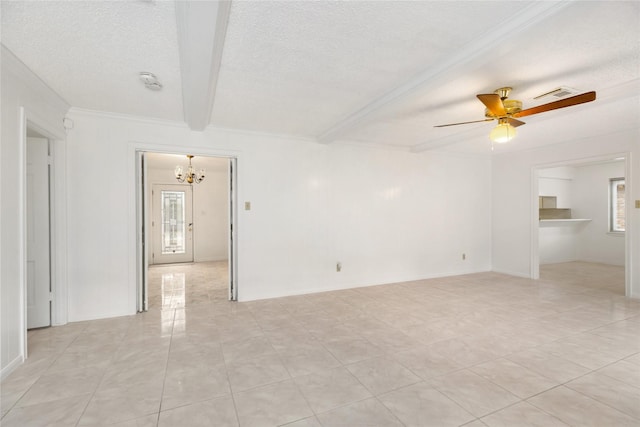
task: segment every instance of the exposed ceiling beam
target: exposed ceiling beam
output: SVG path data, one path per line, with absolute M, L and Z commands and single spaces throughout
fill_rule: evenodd
M 425 71 L 411 80 L 380 97 L 336 123 L 318 135 L 317 140 L 322 143 L 329 143 L 336 140 L 362 125 L 376 118 L 383 108 L 391 106 L 408 97 L 419 90 L 427 90 L 441 85 L 485 62 L 484 55 L 498 48 L 516 34 L 524 32 L 532 26 L 555 14 L 572 2 L 566 1 L 559 2 L 535 2 L 514 15 L 509 21 L 497 23 L 495 28 L 447 59 L 438 66 Z
M 232 1 L 175 1 L 183 97 L 184 120 L 192 130 L 204 130 L 209 123 L 212 112 L 227 26 Z

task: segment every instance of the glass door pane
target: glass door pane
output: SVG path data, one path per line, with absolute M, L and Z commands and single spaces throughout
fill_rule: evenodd
M 162 244 L 161 248 L 162 254 L 180 254 L 185 253 L 186 249 L 185 192 L 179 191 L 161 191 L 161 197 L 162 233 L 161 240 Z

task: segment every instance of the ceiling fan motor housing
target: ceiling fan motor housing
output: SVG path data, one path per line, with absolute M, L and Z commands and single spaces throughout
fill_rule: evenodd
M 521 111 L 522 109 L 522 102 L 518 100 L 514 100 L 504 99 L 503 102 L 504 107 L 507 116 L 510 116 Z M 485 117 L 490 118 L 498 118 L 500 117 L 491 112 L 489 109 L 485 109 Z

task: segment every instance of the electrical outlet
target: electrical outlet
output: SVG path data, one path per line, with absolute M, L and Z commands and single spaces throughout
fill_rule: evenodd
M 462 255 L 462 260 L 466 260 L 466 255 L 464 252 Z
M 636 209 L 640 209 L 640 200 L 635 200 L 635 207 Z
M 246 200 L 244 204 L 245 206 L 245 210 L 247 211 L 251 210 L 251 202 L 247 201 Z
M 339 261 L 336 265 L 336 272 L 341 272 L 342 266 L 340 262 Z

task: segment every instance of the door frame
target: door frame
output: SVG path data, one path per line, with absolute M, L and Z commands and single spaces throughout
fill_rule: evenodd
M 530 216 L 531 220 L 531 243 L 530 278 L 538 280 L 540 276 L 539 243 L 538 196 L 539 185 L 538 180 L 540 170 L 550 168 L 566 166 L 578 166 L 582 165 L 609 161 L 616 158 L 624 158 L 625 180 L 626 189 L 625 192 L 625 205 L 632 209 L 632 161 L 630 152 L 618 152 L 609 154 L 586 158 L 534 165 L 531 170 L 531 212 Z M 625 296 L 631 297 L 639 291 L 632 288 L 634 283 L 632 279 L 633 265 L 634 256 L 631 236 L 633 233 L 636 225 L 633 220 L 633 215 L 626 215 L 625 246 Z
M 230 251 L 229 266 L 229 299 L 235 302 L 238 298 L 239 277 L 238 273 L 239 255 L 239 241 L 238 202 L 241 191 L 238 176 L 238 165 L 241 161 L 242 152 L 234 150 L 225 150 L 179 145 L 169 145 L 129 141 L 128 174 L 129 179 L 134 185 L 129 186 L 129 199 L 133 208 L 130 212 L 130 249 L 131 259 L 137 260 L 129 271 L 130 277 L 130 305 L 132 312 L 146 311 L 148 298 L 145 291 L 148 287 L 146 270 L 148 266 L 149 252 L 149 234 L 145 232 L 146 220 L 143 216 L 143 212 L 147 209 L 145 194 L 146 190 L 143 186 L 146 164 L 140 161 L 141 154 L 148 152 L 163 154 L 174 154 L 226 158 L 233 164 L 232 173 L 232 181 L 228 184 L 233 187 L 230 197 L 231 207 L 229 215 L 229 224 L 233 225 L 229 238 Z
M 66 134 L 62 127 L 57 126 L 25 108 L 20 107 L 20 137 L 18 142 L 19 160 L 18 198 L 19 202 L 19 233 L 20 285 L 20 312 L 22 336 L 20 345 L 22 350 L 24 359 L 28 358 L 27 321 L 27 209 L 26 184 L 27 176 L 27 130 L 31 129 L 48 139 L 51 157 L 49 187 L 50 206 L 49 210 L 50 226 L 50 248 L 51 290 L 52 297 L 51 306 L 51 326 L 65 325 L 68 320 L 68 306 L 67 302 L 68 288 L 67 282 L 66 201 Z

